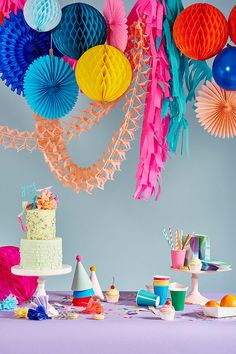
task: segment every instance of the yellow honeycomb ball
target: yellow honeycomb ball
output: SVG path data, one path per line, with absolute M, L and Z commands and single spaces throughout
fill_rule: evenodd
M 115 100 L 122 96 L 130 86 L 132 78 L 132 69 L 130 63 L 124 54 L 117 49 L 109 45 L 98 45 L 85 52 L 79 60 L 77 64 L 75 73 L 77 82 L 82 92 L 92 100 L 106 102 L 110 102 Z

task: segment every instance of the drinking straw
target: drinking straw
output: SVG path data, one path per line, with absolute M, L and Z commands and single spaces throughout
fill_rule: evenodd
M 178 230 L 176 230 L 175 235 L 175 250 L 179 250 L 179 245 L 178 234 Z
M 169 228 L 169 237 L 171 244 L 171 248 L 173 251 L 174 247 L 173 238 L 172 234 L 172 230 L 173 229 Z
M 165 229 L 162 231 L 162 232 L 165 239 L 168 243 L 170 247 L 172 247 L 171 242 Z
M 183 230 L 181 230 L 180 241 L 180 249 L 182 249 L 183 233 L 184 234 Z
M 186 238 L 184 243 L 182 247 L 182 250 L 186 248 L 184 247 L 186 247 L 188 243 L 191 238 L 192 237 L 188 234 L 187 238 Z

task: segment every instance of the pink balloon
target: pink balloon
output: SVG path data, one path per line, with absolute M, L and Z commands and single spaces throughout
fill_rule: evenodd
M 11 274 L 11 266 L 19 265 L 20 261 L 20 252 L 18 247 L 12 246 L 6 246 L 4 247 L 0 247 L 0 301 L 4 300 L 9 294 L 15 295 L 20 305 L 23 302 L 30 300 L 34 293 L 37 287 L 37 277 L 32 277 L 18 276 Z

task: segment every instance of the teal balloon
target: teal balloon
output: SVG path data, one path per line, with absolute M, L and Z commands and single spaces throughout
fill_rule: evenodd
M 230 46 L 226 48 L 221 52 L 221 53 L 217 55 L 214 61 L 213 66 L 213 77 L 217 84 L 222 88 L 226 90 L 232 91 L 236 91 L 236 47 Z
M 68 114 L 73 108 L 77 100 L 78 94 L 78 87 L 73 69 L 70 68 L 69 64 L 64 61 L 64 60 L 54 56 L 47 55 L 41 57 L 33 62 L 29 67 L 24 78 L 24 90 L 25 98 L 32 110 L 43 118 L 52 119 L 58 119 Z
M 27 23 L 30 27 L 37 31 L 42 32 L 46 32 L 50 31 L 56 27 L 59 23 L 62 17 L 62 13 L 60 5 L 58 0 L 27 0 L 24 6 L 24 16 Z
M 82 54 L 92 47 L 98 45 L 106 43 L 107 33 L 107 27 L 105 19 L 101 13 L 97 9 L 90 5 L 83 3 L 74 3 L 64 7 L 62 10 L 62 18 L 59 24 L 52 32 L 52 36 L 54 44 L 56 47 L 63 55 L 78 60 L 82 55 Z

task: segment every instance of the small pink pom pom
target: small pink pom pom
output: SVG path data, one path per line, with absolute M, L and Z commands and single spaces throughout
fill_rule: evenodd
M 77 255 L 76 260 L 79 262 L 81 262 L 83 258 L 81 257 L 83 256 Z

